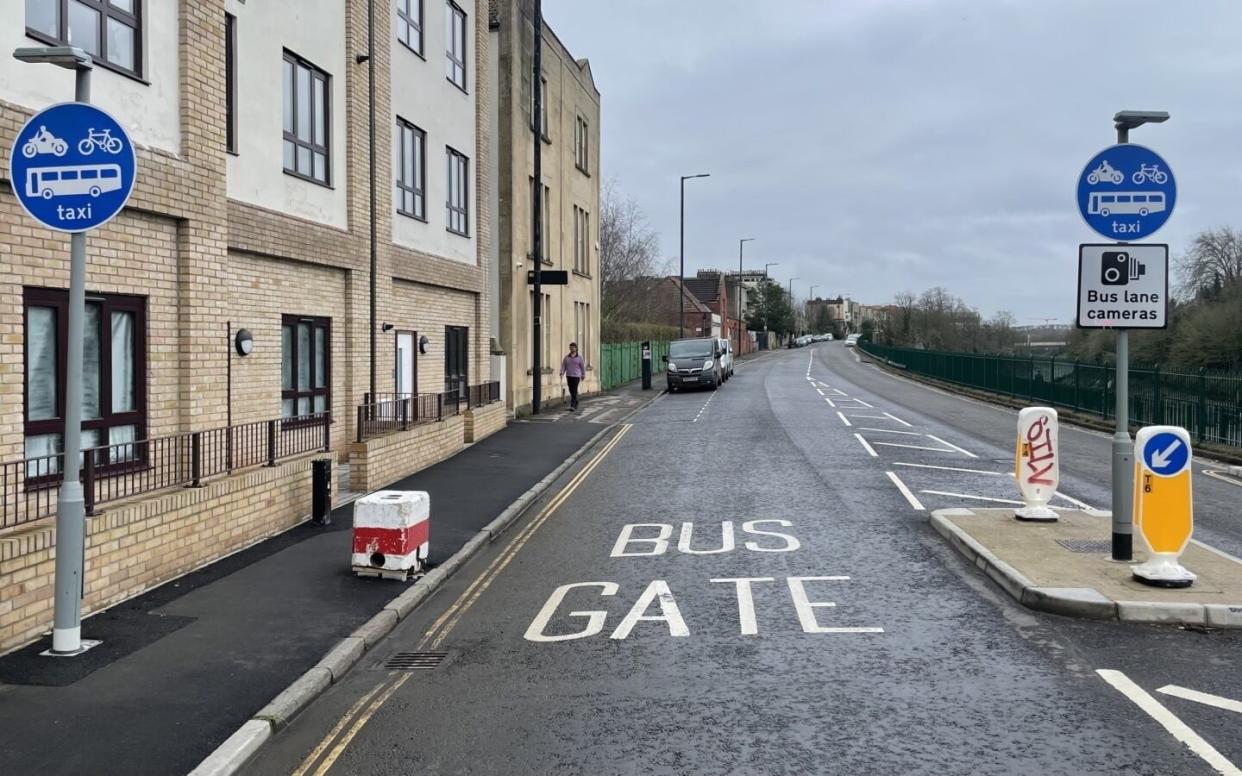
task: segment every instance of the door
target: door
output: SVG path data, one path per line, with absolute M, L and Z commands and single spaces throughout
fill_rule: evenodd
M 403 398 L 414 395 L 417 391 L 416 384 L 415 350 L 416 344 L 416 332 L 408 331 L 398 331 L 396 339 L 396 373 L 395 392 L 398 396 Z
M 455 398 L 459 401 L 467 399 L 468 373 L 468 327 L 447 326 L 445 330 L 445 392 L 448 399 Z

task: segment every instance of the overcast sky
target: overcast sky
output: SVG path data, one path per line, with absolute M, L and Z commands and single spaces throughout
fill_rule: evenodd
M 705 267 L 737 269 L 738 237 L 757 237 L 745 247 L 747 268 L 775 260 L 772 275 L 783 283 L 795 275 L 795 296 L 849 293 L 864 303 L 887 303 L 898 292 L 943 285 L 986 315 L 1008 309 L 1024 324 L 1039 316 L 1073 320 L 1077 243 L 1099 241 L 1078 215 L 1073 193 L 1081 169 L 1095 152 L 1116 140 L 1110 117 L 1119 109 L 1170 111 L 1169 123 L 1137 129 L 1130 139 L 1159 151 L 1177 175 L 1178 209 L 1152 241 L 1168 242 L 1176 255 L 1201 228 L 1242 223 L 1242 0 L 552 0 L 544 0 L 545 17 L 575 56 L 589 58 L 602 96 L 602 171 L 639 202 L 660 234 L 663 255 L 677 259 L 679 175 L 708 172 L 712 178 L 687 182 L 686 274 Z

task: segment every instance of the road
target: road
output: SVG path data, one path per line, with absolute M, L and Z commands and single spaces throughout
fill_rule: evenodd
M 250 774 L 521 773 L 694 774 L 1217 774 L 1242 762 L 1238 712 L 1156 691 L 1170 685 L 1242 700 L 1242 634 L 1075 620 L 1036 613 L 1016 605 L 936 536 L 921 509 L 1013 498 L 1010 466 L 1015 413 L 943 394 L 861 365 L 838 343 L 776 353 L 739 365 L 735 378 L 716 392 L 667 394 L 617 428 L 502 540 L 471 562 L 351 673 L 278 735 L 249 767 Z M 1071 431 L 1062 437 L 1064 497 L 1099 506 L 1107 496 L 1107 438 Z M 1238 487 L 1214 480 L 1197 493 L 1202 534 L 1239 551 Z M 403 651 L 431 667 L 395 671 L 384 664 Z M 1143 710 L 1147 693 L 1176 719 Z

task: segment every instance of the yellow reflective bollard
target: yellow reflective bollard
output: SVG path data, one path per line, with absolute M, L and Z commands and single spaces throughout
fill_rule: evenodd
M 1014 476 L 1025 505 L 1015 511 L 1015 518 L 1025 521 L 1052 522 L 1058 520 L 1057 513 L 1047 505 L 1056 493 L 1059 481 L 1058 417 L 1056 410 L 1046 407 L 1029 407 L 1021 410 L 1018 416 Z
M 1136 436 L 1134 456 L 1134 525 L 1149 550 L 1149 558 L 1145 563 L 1131 567 L 1134 577 L 1145 584 L 1163 587 L 1189 587 L 1197 576 L 1181 566 L 1179 560 L 1193 533 L 1192 452 L 1189 434 L 1183 428 L 1168 426 L 1155 426 L 1140 429 Z

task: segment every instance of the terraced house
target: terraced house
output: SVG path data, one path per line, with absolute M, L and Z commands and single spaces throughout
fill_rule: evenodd
M 338 489 L 369 490 L 452 454 L 467 441 L 503 427 L 507 415 L 490 368 L 492 214 L 488 8 L 481 0 L 390 0 L 374 3 L 372 21 L 365 0 L 28 0 L 10 5 L 0 37 L 0 175 L 7 176 L 9 147 L 32 111 L 73 98 L 73 74 L 59 68 L 21 63 L 7 54 L 21 46 L 73 44 L 94 56 L 93 101 L 116 117 L 138 143 L 138 185 L 124 213 L 89 236 L 85 356 L 83 469 L 89 510 L 85 610 L 96 610 L 303 520 L 309 511 L 310 457 L 327 453 L 339 471 Z M 6 180 L 0 194 L 0 651 L 28 641 L 50 624 L 55 483 L 63 466 L 69 237 L 44 230 L 22 212 Z

